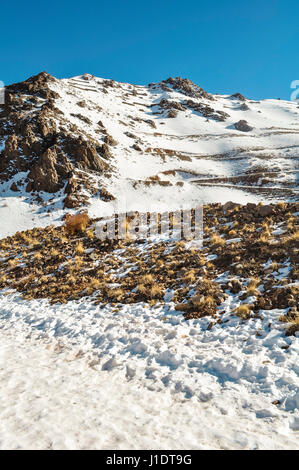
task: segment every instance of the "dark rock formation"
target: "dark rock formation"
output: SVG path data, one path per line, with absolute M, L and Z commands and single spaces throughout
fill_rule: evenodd
M 211 101 L 214 100 L 213 96 L 211 95 L 188 79 L 179 77 L 173 78 L 171 77 L 161 82 L 162 84 L 166 84 L 170 86 L 174 89 L 179 91 L 187 96 L 195 98 L 203 98 L 211 100 Z
M 49 89 L 48 84 L 51 82 L 55 82 L 55 78 L 46 72 L 42 72 L 37 75 L 31 77 L 25 81 L 13 84 L 5 88 L 10 95 L 11 92 L 15 94 L 22 93 L 22 94 L 31 95 L 37 96 L 46 99 L 50 99 L 50 98 L 54 99 L 59 97 L 58 93 Z
M 237 93 L 231 95 L 230 98 L 233 99 L 237 99 L 241 101 L 246 101 L 245 95 L 244 97 L 241 93 L 237 92 Z
M 49 84 L 54 83 L 56 79 L 45 72 L 41 73 L 22 82 L 10 85 L 5 90 L 5 104 L 0 106 L 0 137 L 5 145 L 0 154 L 0 181 L 7 181 L 20 171 L 28 172 L 25 190 L 37 192 L 42 191 L 53 193 L 62 189 L 66 186 L 66 198 L 65 205 L 71 208 L 86 202 L 87 197 L 81 195 L 83 188 L 93 194 L 99 189 L 93 187 L 87 178 L 75 178 L 76 173 L 81 171 L 92 172 L 101 175 L 111 169 L 106 161 L 112 158 L 109 147 L 118 143 L 110 136 L 106 136 L 106 142 L 100 145 L 86 134 L 75 125 L 64 127 L 65 123 L 62 112 L 55 105 L 55 100 L 60 96 L 50 88 Z M 11 189 L 17 191 L 17 184 L 12 184 Z M 84 101 L 77 103 L 82 107 L 86 106 Z
M 228 116 L 230 115 L 223 111 L 219 111 L 214 109 L 210 106 L 206 105 L 207 104 L 198 103 L 192 100 L 185 100 L 184 105 L 188 108 L 194 110 L 194 111 L 199 113 L 204 117 L 210 118 L 215 120 L 218 121 L 225 121 Z
M 164 109 L 169 109 L 169 110 L 173 109 L 177 110 L 182 111 L 186 110 L 186 108 L 182 103 L 175 101 L 171 101 L 164 98 L 160 101 L 159 106 Z
M 234 127 L 238 130 L 244 132 L 248 132 L 254 129 L 248 124 L 246 120 L 241 120 L 235 123 L 234 122 Z

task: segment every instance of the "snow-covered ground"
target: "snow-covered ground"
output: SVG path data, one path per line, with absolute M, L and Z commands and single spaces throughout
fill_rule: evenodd
M 235 201 L 240 202 L 277 201 L 284 196 L 280 189 L 287 189 L 290 182 L 293 189 L 298 170 L 297 157 L 299 142 L 299 110 L 298 103 L 278 100 L 246 101 L 248 110 L 241 110 L 243 102 L 227 95 L 210 95 L 214 100 L 193 98 L 193 101 L 229 114 L 225 122 L 208 119 L 192 109 L 178 112 L 177 118 L 168 118 L 168 111 L 158 106 L 162 99 L 183 104 L 189 97 L 169 85 L 166 92 L 158 83 L 154 87 L 115 82 L 105 90 L 105 80 L 89 75 L 54 81 L 49 86 L 61 96 L 54 102 L 68 124 L 72 124 L 95 139 L 99 140 L 99 130 L 97 126 L 99 118 L 112 137 L 116 139 L 117 145 L 109 150 L 113 153 L 113 173 L 109 179 L 109 190 L 119 200 L 125 198 L 130 209 L 135 211 L 137 200 L 144 210 L 149 210 L 149 203 L 164 204 L 194 204 L 194 199 L 203 203 Z M 261 168 L 265 171 L 278 171 L 277 176 L 270 185 L 274 189 L 267 194 L 263 191 L 265 184 L 258 183 L 254 194 L 243 184 L 217 187 L 214 181 L 210 187 L 199 187 L 195 182 L 198 177 L 209 179 L 217 177 L 227 178 L 257 170 Z M 142 184 L 137 186 L 132 184 L 157 175 L 173 184 L 170 188 L 157 185 L 148 188 Z M 254 128 L 249 133 L 235 130 L 234 123 L 245 119 Z M 175 176 L 165 176 L 164 171 L 176 171 Z M 294 188 L 289 196 L 295 200 L 298 194 Z M 86 117 L 91 124 L 84 123 L 79 115 Z M 137 142 L 140 150 L 135 150 L 133 144 Z M 183 182 L 183 187 L 176 186 L 176 182 Z M 100 204 L 97 208 L 97 215 L 102 208 Z M 57 119 L 56 124 L 58 128 L 62 125 Z M 85 107 L 80 107 L 83 99 Z M 172 156 L 169 151 L 177 153 Z M 156 153 L 157 148 L 162 154 Z
M 24 301 L 16 294 L 1 295 L 0 321 L 0 384 L 1 388 L 0 415 L 0 448 L 48 448 L 181 449 L 285 449 L 298 447 L 299 413 L 299 369 L 298 365 L 299 337 L 285 337 L 282 324 L 275 321 L 281 311 L 263 312 L 264 320 L 252 319 L 244 323 L 230 313 L 233 300 L 228 298 L 224 322 L 208 329 L 209 318 L 185 321 L 182 315 L 170 306 L 155 308 L 140 304 L 119 308 L 95 306 L 87 300 L 52 306 L 42 300 Z M 272 404 L 277 399 L 281 404 Z

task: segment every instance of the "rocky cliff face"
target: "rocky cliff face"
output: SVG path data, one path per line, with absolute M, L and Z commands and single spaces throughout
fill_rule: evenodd
M 5 139 L 4 147 L 0 154 L 0 179 L 5 182 L 19 172 L 28 172 L 26 179 L 26 192 L 44 192 L 55 193 L 64 188 L 65 196 L 64 203 L 66 207 L 75 207 L 87 202 L 87 197 L 82 197 L 82 187 L 92 192 L 96 189 L 91 187 L 87 176 L 76 172 L 78 171 L 93 172 L 100 176 L 109 171 L 109 165 L 108 161 L 111 156 L 109 152 L 109 146 L 105 143 L 101 145 L 77 129 L 73 133 L 56 124 L 61 124 L 63 114 L 55 105 L 55 100 L 59 99 L 59 94 L 49 88 L 49 83 L 55 83 L 56 79 L 45 72 L 43 72 L 23 82 L 11 85 L 5 89 L 5 103 L 0 109 L 0 136 Z M 13 182 L 13 190 L 18 190 L 17 186 Z

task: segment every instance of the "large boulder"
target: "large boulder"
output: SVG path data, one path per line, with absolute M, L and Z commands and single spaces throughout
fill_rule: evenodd
M 261 205 L 263 206 L 258 206 L 258 211 L 260 216 L 264 217 L 269 216 L 273 214 L 274 208 L 272 205 Z
M 238 130 L 244 132 L 248 132 L 254 129 L 250 126 L 246 120 L 241 120 L 235 123 L 234 122 L 234 127 Z
M 229 210 L 231 210 L 239 206 L 239 204 L 231 201 L 226 202 L 223 206 L 223 209 L 224 211 Z

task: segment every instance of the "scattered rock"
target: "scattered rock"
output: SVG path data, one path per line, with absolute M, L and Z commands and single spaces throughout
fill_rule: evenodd
M 171 77 L 166 80 L 162 81 L 161 84 L 165 84 L 170 85 L 173 89 L 177 90 L 186 95 L 195 98 L 204 98 L 210 100 L 214 100 L 213 96 L 211 95 L 188 79 L 179 77 L 173 78 Z
M 244 132 L 248 132 L 254 129 L 248 124 L 246 120 L 241 120 L 235 123 L 234 122 L 234 127 L 238 130 Z
M 140 152 L 142 151 L 141 147 L 137 144 L 136 143 L 131 147 L 134 149 Z
M 185 100 L 184 105 L 188 108 L 193 110 L 196 112 L 200 113 L 203 117 L 207 117 L 213 119 L 217 121 L 225 121 L 228 116 L 229 118 L 229 114 L 223 111 L 218 111 L 207 105 L 206 104 L 194 102 L 193 100 Z
M 243 103 L 240 107 L 239 109 L 243 111 L 245 111 L 250 110 L 249 106 L 245 103 Z
M 10 187 L 10 191 L 11 190 L 15 192 L 19 191 L 18 190 L 18 188 L 15 182 L 14 181 Z
M 233 209 L 239 205 L 240 204 L 235 203 L 231 201 L 226 202 L 223 206 L 223 209 L 224 211 Z
M 112 146 L 116 146 L 118 143 L 113 137 L 108 134 L 107 134 L 104 139 L 104 142 L 108 145 Z
M 173 109 L 169 111 L 168 114 L 168 118 L 176 118 L 178 114 L 178 111 L 177 111 Z

